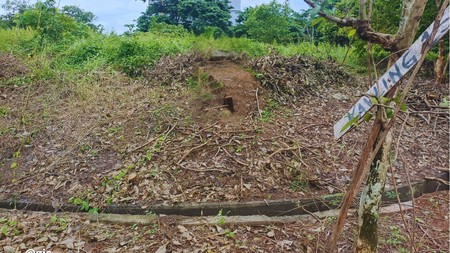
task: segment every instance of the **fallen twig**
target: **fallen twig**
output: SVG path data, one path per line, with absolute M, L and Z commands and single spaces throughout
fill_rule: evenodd
M 449 182 L 443 179 L 434 177 L 425 177 L 425 179 L 430 180 L 436 181 L 440 183 L 445 185 L 450 186 Z
M 301 132 L 309 128 L 314 126 L 327 125 L 326 123 L 321 123 L 317 124 L 312 124 L 304 127 L 297 131 Z
M 249 167 L 251 166 L 245 163 L 240 161 L 233 156 L 224 148 L 222 150 L 232 159 L 237 163 L 244 166 Z
M 183 160 L 193 151 L 202 147 L 208 144 L 212 139 L 209 139 L 209 140 L 205 142 L 200 145 L 196 146 L 192 148 L 187 152 L 183 155 L 183 156 L 177 163 L 179 166 Z
M 230 173 L 230 171 L 223 170 L 219 169 L 199 169 L 189 168 L 185 166 L 181 165 L 179 165 L 182 169 L 187 170 L 198 172 L 217 172 L 226 173 Z
M 397 200 L 401 218 L 403 222 L 404 226 L 407 231 L 407 234 L 411 242 L 412 252 L 415 252 L 414 245 L 414 239 L 415 235 L 414 230 L 414 225 L 411 232 L 409 228 L 405 218 L 405 214 L 402 208 L 402 205 L 398 191 L 398 189 L 395 178 L 394 173 L 392 166 L 389 166 L 390 174 L 391 172 L 392 182 Z M 405 125 L 409 117 L 409 113 L 408 115 L 407 113 L 406 118 L 402 124 L 400 131 L 399 136 L 397 140 L 396 147 L 395 152 L 396 150 L 396 158 L 400 157 L 399 156 L 400 144 L 401 137 L 404 131 Z M 412 183 L 408 180 L 411 193 L 413 209 L 414 210 L 414 206 L 413 190 L 411 184 Z M 404 170 L 405 168 L 405 174 L 409 172 L 406 167 L 404 162 L 402 159 Z M 415 213 L 414 211 L 414 215 L 415 217 Z
M 418 111 L 410 110 L 410 113 L 415 114 L 441 114 L 450 115 L 450 112 L 448 110 L 442 111 Z
M 267 160 L 269 160 L 275 155 L 278 153 L 285 151 L 296 150 L 300 148 L 296 146 L 293 147 L 281 148 L 277 150 L 271 154 L 267 157 Z
M 132 153 L 143 148 L 148 145 L 152 143 L 162 135 L 160 135 L 153 138 L 152 138 L 145 143 L 131 150 L 128 150 L 127 153 Z M 175 123 L 171 128 L 164 133 L 164 139 L 166 139 L 168 135 L 172 132 L 172 130 L 176 127 L 177 123 Z
M 321 222 L 323 221 L 315 214 L 307 210 L 302 206 L 301 205 L 302 210 L 309 214 L 310 215 L 318 221 Z
M 259 89 L 257 87 L 256 90 L 256 97 L 257 107 L 258 113 L 260 118 L 262 118 L 262 115 L 259 102 L 258 93 Z
M 440 244 L 437 243 L 432 236 L 429 235 L 427 231 L 426 232 L 420 224 L 418 226 L 422 231 L 424 234 L 425 235 L 431 240 L 438 249 L 440 249 Z

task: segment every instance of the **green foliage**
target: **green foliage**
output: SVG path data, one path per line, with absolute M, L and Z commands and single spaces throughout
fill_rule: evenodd
M 29 29 L 22 29 L 14 27 L 10 29 L 0 29 L 0 51 L 5 52 L 12 52 L 17 55 L 18 54 L 22 54 L 26 51 L 24 46 L 27 42 L 32 40 L 36 35 L 36 31 Z
M 11 236 L 11 237 L 19 235 L 23 233 L 23 229 L 22 231 L 23 226 L 20 225 L 20 223 L 14 220 L 11 220 L 5 217 L 1 217 L 0 220 L 0 238 L 2 237 L 2 233 L 5 236 Z
M 221 226 L 225 225 L 226 221 L 225 216 L 226 218 L 226 214 L 227 216 L 229 212 L 228 212 L 225 214 L 223 214 L 223 210 L 221 209 L 220 209 L 217 215 L 218 219 L 219 218 L 217 222 L 216 221 L 217 225 L 221 225 Z
M 86 11 L 77 6 L 71 5 L 67 6 L 63 6 L 61 10 L 61 14 L 62 13 L 73 18 L 76 22 L 87 25 L 88 26 L 92 29 L 97 31 L 101 31 L 101 26 L 96 26 L 93 22 L 96 18 L 94 14 L 92 12 Z
M 356 115 L 352 117 L 342 128 L 340 132 L 344 132 L 345 131 L 351 127 L 353 126 L 357 127 L 359 122 L 357 121 L 359 121 L 359 117 Z
M 266 106 L 262 111 L 260 120 L 263 122 L 269 122 L 271 119 L 275 110 L 279 108 L 279 105 L 275 100 L 269 99 Z
M 128 169 L 121 169 L 123 170 L 119 171 L 119 173 L 113 176 L 113 179 L 117 181 L 123 181 L 128 172 Z
M 372 119 L 373 115 L 373 114 L 369 112 L 367 113 L 363 116 L 365 122 L 368 122 Z
M 322 198 L 327 201 L 329 201 L 331 205 L 336 206 L 338 206 L 342 200 L 344 196 L 344 194 L 342 193 L 338 193 L 336 194 L 328 195 L 324 195 Z
M 174 25 L 162 22 L 157 22 L 157 18 L 156 17 L 152 17 L 151 22 L 149 26 L 151 33 L 158 35 L 170 36 L 174 36 L 181 37 L 188 36 L 190 35 L 188 30 L 186 29 L 181 25 Z
M 161 22 L 173 25 L 181 24 L 188 30 L 193 32 L 196 34 L 200 34 L 204 32 L 206 27 L 216 27 L 226 32 L 228 31 L 231 24 L 229 20 L 231 16 L 229 9 L 228 0 L 169 0 L 165 1 L 151 1 L 146 10 L 137 20 L 137 29 L 144 32 L 151 31 L 152 27 L 155 22 Z
M 66 230 L 68 226 L 68 222 L 67 219 L 59 217 L 55 215 L 53 215 L 50 220 L 50 223 L 46 226 L 48 227 L 52 227 L 52 229 L 54 229 L 58 231 L 62 231 Z
M 224 233 L 227 238 L 233 239 L 235 236 L 236 235 L 234 231 L 231 231 L 231 230 L 227 228 L 228 229 L 225 229 L 223 233 Z
M 261 42 L 270 43 L 274 42 L 281 43 L 288 43 L 298 41 L 298 37 L 300 32 L 300 28 L 293 17 L 293 11 L 284 5 L 278 4 L 275 0 L 267 4 L 260 5 L 252 8 L 248 8 L 242 13 L 240 15 L 237 21 L 238 25 L 234 28 L 236 35 L 245 36 Z
M 439 106 L 444 107 L 449 107 L 450 105 L 448 96 L 444 96 L 446 97 L 443 97 L 441 102 L 440 102 Z
M 80 210 L 83 211 L 90 213 L 96 214 L 100 211 L 98 210 L 100 209 L 92 207 L 89 202 L 89 200 L 83 198 L 77 197 L 72 197 L 69 199 L 69 203 L 80 206 Z
M 234 52 L 238 54 L 246 54 L 252 58 L 267 55 L 271 53 L 272 46 L 268 44 L 254 41 L 250 39 L 244 38 L 239 38 L 221 37 L 215 40 L 204 36 L 200 37 L 197 37 L 194 46 L 193 44 L 193 49 L 201 52 L 207 55 L 214 50 L 218 50 L 228 52 Z
M 179 54 L 190 51 L 197 51 L 205 55 L 209 55 L 216 50 L 228 52 L 238 55 L 245 55 L 251 58 L 259 57 L 273 53 L 279 53 L 286 56 L 298 55 L 311 56 L 321 60 L 327 60 L 331 57 L 337 61 L 342 60 L 346 52 L 346 48 L 323 43 L 316 44 L 307 42 L 294 44 L 276 45 L 260 42 L 247 38 L 232 38 L 225 36 L 222 30 L 214 26 L 205 26 L 205 32 L 200 36 L 196 36 L 188 31 L 182 26 L 158 22 L 153 22 L 151 31 L 146 33 L 138 32 L 121 36 L 114 34 L 104 35 L 92 30 L 85 24 L 81 23 L 57 10 L 51 3 L 47 4 L 42 2 L 15 16 L 21 25 L 8 29 L 0 29 L 0 52 L 11 52 L 25 60 L 30 69 L 26 76 L 18 76 L 5 81 L 7 85 L 27 85 L 37 81 L 52 82 L 61 82 L 61 78 L 66 82 L 80 82 L 80 76 L 84 83 L 91 83 L 88 73 L 95 73 L 99 70 L 118 71 L 133 77 L 137 77 L 153 66 L 155 62 L 163 56 Z M 349 62 L 354 62 L 350 51 Z M 37 16 L 42 11 L 42 17 Z
M 39 35 L 39 45 L 41 46 L 45 44 L 55 42 L 63 39 L 67 40 L 67 36 L 82 36 L 86 33 L 88 29 L 87 25 L 76 22 L 72 17 L 62 14 L 55 6 L 55 2 L 50 0 L 43 2 L 37 2 L 33 7 L 28 9 L 22 13 L 15 15 L 14 22 L 19 28 L 30 28 L 36 30 Z
M 146 34 L 141 33 L 134 36 L 128 37 L 109 36 L 106 41 L 105 52 L 106 62 L 109 63 L 113 67 L 131 76 L 137 76 L 141 74 L 143 69 L 150 66 L 163 55 L 170 55 L 186 51 L 191 46 L 189 38 L 185 39 L 181 37 L 176 38 L 172 36 L 162 37 L 162 38 L 150 33 Z
M 14 26 L 14 16 L 17 14 L 22 13 L 29 7 L 26 0 L 6 0 L 4 4 L 1 5 L 2 9 L 3 9 L 5 14 L 1 15 L 0 16 L 0 28 L 10 28 Z
M 301 177 L 298 177 L 292 181 L 291 184 L 290 189 L 293 191 L 299 191 L 306 192 L 308 189 L 309 184 L 307 180 L 306 180 Z
M 405 236 L 401 234 L 399 227 L 395 226 L 389 226 L 389 227 L 391 231 L 390 237 L 386 240 L 387 243 L 395 246 L 403 243 L 406 241 L 406 237 Z
M 150 235 L 154 235 L 157 234 L 159 227 L 160 226 L 156 223 L 154 223 L 153 225 L 152 223 L 152 228 L 148 230 L 147 231 L 146 233 Z
M 395 191 L 390 191 L 386 192 L 386 195 L 388 199 L 395 199 L 396 198 L 396 194 Z
M 0 107 L 0 116 L 1 118 L 5 118 L 10 114 L 10 110 L 6 107 Z
M 121 170 L 110 178 L 105 177 L 102 181 L 102 186 L 109 190 L 110 195 L 106 198 L 105 202 L 109 205 L 113 203 L 115 197 L 119 194 L 120 194 L 121 188 L 122 183 L 124 182 L 127 175 L 129 171 L 135 168 L 135 164 L 130 164 L 125 168 Z

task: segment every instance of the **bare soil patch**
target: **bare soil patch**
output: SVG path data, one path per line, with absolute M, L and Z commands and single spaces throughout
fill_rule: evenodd
M 5 53 L 0 53 L 0 81 L 1 81 L 15 77 L 24 75 L 27 71 L 27 69 L 22 62 L 11 54 Z

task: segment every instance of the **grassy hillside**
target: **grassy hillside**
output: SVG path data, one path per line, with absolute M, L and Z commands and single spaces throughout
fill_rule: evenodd
M 251 58 L 259 57 L 276 53 L 286 56 L 300 55 L 313 57 L 320 60 L 328 60 L 332 59 L 337 62 L 342 62 L 348 48 L 324 44 L 315 45 L 310 43 L 305 43 L 286 45 L 268 44 L 257 42 L 244 38 L 238 38 L 222 37 L 217 39 L 205 36 L 196 36 L 177 27 L 167 27 L 158 31 L 121 36 L 114 34 L 106 35 L 90 31 L 78 35 L 73 33 L 62 34 L 61 39 L 56 41 L 48 40 L 45 35 L 31 29 L 0 29 L 0 52 L 11 53 L 22 61 L 30 71 L 24 76 L 0 81 L 0 85 L 22 85 L 39 80 L 48 80 L 63 75 L 65 79 L 76 78 L 79 73 L 96 72 L 100 70 L 108 72 L 114 71 L 121 72 L 131 77 L 140 77 L 144 69 L 151 69 L 154 63 L 163 56 L 197 52 L 205 56 L 209 56 L 216 51 L 222 51 L 239 55 L 244 54 Z M 347 64 L 356 67 L 357 58 L 347 58 Z

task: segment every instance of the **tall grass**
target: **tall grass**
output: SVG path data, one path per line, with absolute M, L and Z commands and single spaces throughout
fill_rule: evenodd
M 13 28 L 11 29 L 0 29 L 0 52 L 11 52 L 15 54 L 19 54 L 23 53 L 23 48 L 19 45 L 21 45 L 25 42 L 30 41 L 35 37 L 37 33 L 34 30 L 30 29 L 25 29 Z
M 240 54 L 244 53 L 251 58 L 260 57 L 274 53 L 278 53 L 287 56 L 299 55 L 312 57 L 321 60 L 327 60 L 331 58 L 338 62 L 342 62 L 347 51 L 347 47 L 341 47 L 323 43 L 316 45 L 307 42 L 296 44 L 284 45 L 270 44 L 258 42 L 245 38 L 220 37 L 216 39 L 212 36 L 195 36 L 187 32 L 180 31 L 172 32 L 168 30 L 145 33 L 138 33 L 126 36 L 113 34 L 107 35 L 97 33 L 92 31 L 85 33 L 81 36 L 68 36 L 61 40 L 39 47 L 36 41 L 38 34 L 30 29 L 14 29 L 0 29 L 0 52 L 12 52 L 25 58 L 31 63 L 34 59 L 46 59 L 47 67 L 42 68 L 42 73 L 33 73 L 34 77 L 46 79 L 51 78 L 51 72 L 64 71 L 66 76 L 78 76 L 78 73 L 84 73 L 101 69 L 109 69 L 121 72 L 133 77 L 140 75 L 144 69 L 151 68 L 154 63 L 163 56 L 184 53 L 190 51 L 197 51 L 205 55 L 210 55 L 216 50 Z M 345 63 L 354 67 L 359 64 L 351 49 Z

